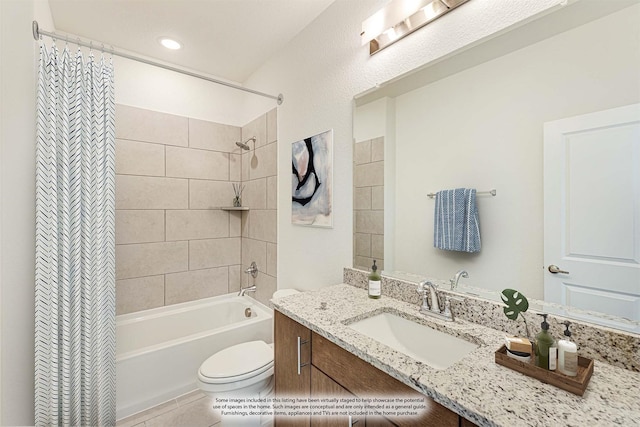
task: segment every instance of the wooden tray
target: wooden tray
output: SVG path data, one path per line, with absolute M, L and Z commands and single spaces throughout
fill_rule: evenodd
M 495 363 L 502 365 L 526 375 L 578 395 L 582 396 L 592 375 L 594 366 L 594 360 L 578 356 L 578 371 L 575 377 L 568 376 L 557 371 L 550 371 L 536 366 L 533 362 L 533 354 L 531 363 L 523 362 L 515 359 L 508 356 L 505 345 L 495 352 Z

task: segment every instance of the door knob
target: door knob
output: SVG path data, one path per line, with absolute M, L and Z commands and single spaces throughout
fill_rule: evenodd
M 558 266 L 554 265 L 549 265 L 548 270 L 550 272 L 554 274 L 560 273 L 563 274 L 569 274 L 569 272 L 567 271 L 561 270 Z

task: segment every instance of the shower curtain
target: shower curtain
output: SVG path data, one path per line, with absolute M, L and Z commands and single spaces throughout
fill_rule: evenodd
M 74 425 L 91 426 L 115 424 L 115 235 L 114 215 L 115 206 L 115 146 L 113 65 L 103 57 L 97 61 L 91 52 L 85 60 L 80 49 L 74 56 L 66 47 L 60 53 L 55 45 L 48 49 L 41 45 L 37 96 L 36 191 L 35 346 L 35 425 Z

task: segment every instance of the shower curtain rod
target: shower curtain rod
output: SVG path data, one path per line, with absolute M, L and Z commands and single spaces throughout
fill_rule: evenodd
M 93 42 L 88 42 L 78 39 L 73 39 L 67 36 L 45 31 L 40 29 L 37 21 L 32 21 L 32 32 L 35 40 L 39 40 L 41 36 L 46 36 L 55 39 L 63 40 L 66 42 L 108 53 L 125 58 L 186 75 L 246 92 L 276 100 L 279 106 L 284 102 L 282 93 L 276 96 L 216 79 L 200 74 L 188 71 L 175 67 L 156 62 L 115 50 L 114 48 L 108 49 L 103 46 L 95 46 Z

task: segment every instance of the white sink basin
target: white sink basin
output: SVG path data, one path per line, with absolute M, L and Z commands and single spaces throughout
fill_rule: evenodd
M 427 326 L 411 321 L 390 313 L 382 313 L 347 325 L 352 329 L 394 349 L 420 361 L 438 370 L 443 370 L 454 364 L 479 346 L 465 340 L 431 328 Z

